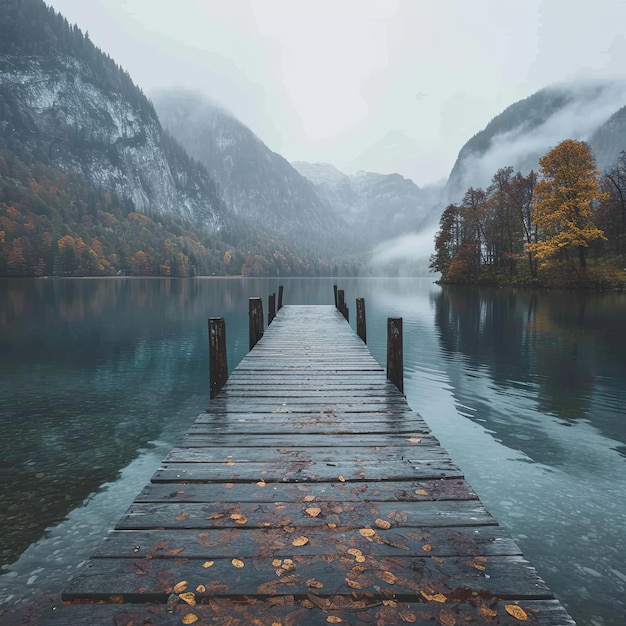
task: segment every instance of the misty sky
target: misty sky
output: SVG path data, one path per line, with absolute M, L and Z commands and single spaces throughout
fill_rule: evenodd
M 447 177 L 461 146 L 507 106 L 549 84 L 584 77 L 623 77 L 626 73 L 626 0 L 176 0 L 45 0 L 89 35 L 92 41 L 121 65 L 148 95 L 153 89 L 174 87 L 197 90 L 207 94 L 246 124 L 272 149 L 290 160 L 327 161 L 348 173 L 361 169 L 388 173 L 396 170 L 421 185 Z

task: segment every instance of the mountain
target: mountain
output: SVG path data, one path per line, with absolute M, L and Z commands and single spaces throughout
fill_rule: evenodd
M 382 174 L 363 171 L 353 175 L 346 175 L 330 164 L 318 163 L 294 162 L 294 167 L 304 176 L 314 184 L 319 194 L 329 202 L 348 222 L 350 230 L 355 233 L 371 247 L 385 241 L 420 229 L 429 213 L 432 198 L 430 193 L 421 189 L 410 180 L 398 174 Z
M 36 159 L 66 173 L 80 174 L 93 184 L 119 196 L 129 208 L 148 215 L 168 214 L 213 231 L 223 228 L 227 211 L 208 172 L 190 159 L 178 145 L 164 132 L 151 104 L 126 73 L 95 47 L 87 37 L 39 0 L 4 0 L 0 22 L 0 148 L 8 149 L 24 159 Z
M 328 252 L 340 245 L 348 252 L 362 250 L 362 240 L 350 233 L 342 213 L 336 211 L 329 201 L 318 194 L 314 186 L 280 155 L 272 151 L 248 128 L 238 120 L 202 95 L 189 92 L 162 91 L 152 95 L 152 100 L 162 124 L 184 147 L 189 154 L 203 164 L 217 182 L 223 198 L 238 218 L 250 226 L 263 228 L 278 234 L 306 249 Z
M 468 187 L 486 187 L 497 170 L 502 167 L 511 166 L 525 174 L 532 169 L 538 170 L 538 159 L 565 138 L 587 141 L 596 155 L 599 169 L 605 169 L 613 164 L 619 151 L 626 148 L 626 111 L 618 114 L 626 102 L 626 81 L 598 80 L 563 84 L 547 87 L 508 107 L 462 147 L 450 175 L 446 188 L 446 195 L 450 201 L 458 201 Z

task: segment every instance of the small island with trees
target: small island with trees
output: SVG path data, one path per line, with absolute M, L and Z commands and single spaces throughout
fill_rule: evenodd
M 441 273 L 441 283 L 448 283 L 606 289 L 623 288 L 626 283 L 626 152 L 622 151 L 616 164 L 602 176 L 597 168 L 594 156 L 585 142 L 567 139 L 539 159 L 540 173 L 531 171 L 527 176 L 508 167 L 498 169 L 487 189 L 471 188 L 467 190 L 460 204 L 450 204 L 443 212 L 435 239 L 435 251 L 430 260 L 430 271 Z

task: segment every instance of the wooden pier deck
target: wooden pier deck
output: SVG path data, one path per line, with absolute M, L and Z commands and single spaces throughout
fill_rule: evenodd
M 43 617 L 41 624 L 138 626 L 144 624 L 292 625 L 345 624 L 525 624 L 570 625 L 574 623 L 508 535 L 489 514 L 420 416 L 414 412 L 337 310 L 331 306 L 289 306 L 283 308 L 254 349 L 242 360 L 221 392 L 170 453 L 97 552 L 63 593 L 65 604 Z

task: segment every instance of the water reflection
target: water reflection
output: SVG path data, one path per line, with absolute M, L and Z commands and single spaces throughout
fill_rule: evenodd
M 606 436 L 624 442 L 624 429 L 619 399 L 624 397 L 623 377 L 626 373 L 626 330 L 623 326 L 626 310 L 626 297 L 618 294 L 558 293 L 532 293 L 527 291 L 479 289 L 447 287 L 433 295 L 436 323 L 444 356 L 450 364 L 462 364 L 465 369 L 486 374 L 494 389 L 483 394 L 488 400 L 493 392 L 510 399 L 513 420 L 517 417 L 522 425 L 525 420 L 542 415 L 557 416 L 565 425 L 574 420 L 588 420 Z M 497 419 L 492 414 L 490 401 L 480 407 L 480 417 L 497 430 Z M 528 399 L 532 399 L 532 416 L 522 410 Z M 612 398 L 611 404 L 606 405 L 605 398 Z M 598 398 L 603 405 L 598 411 Z

